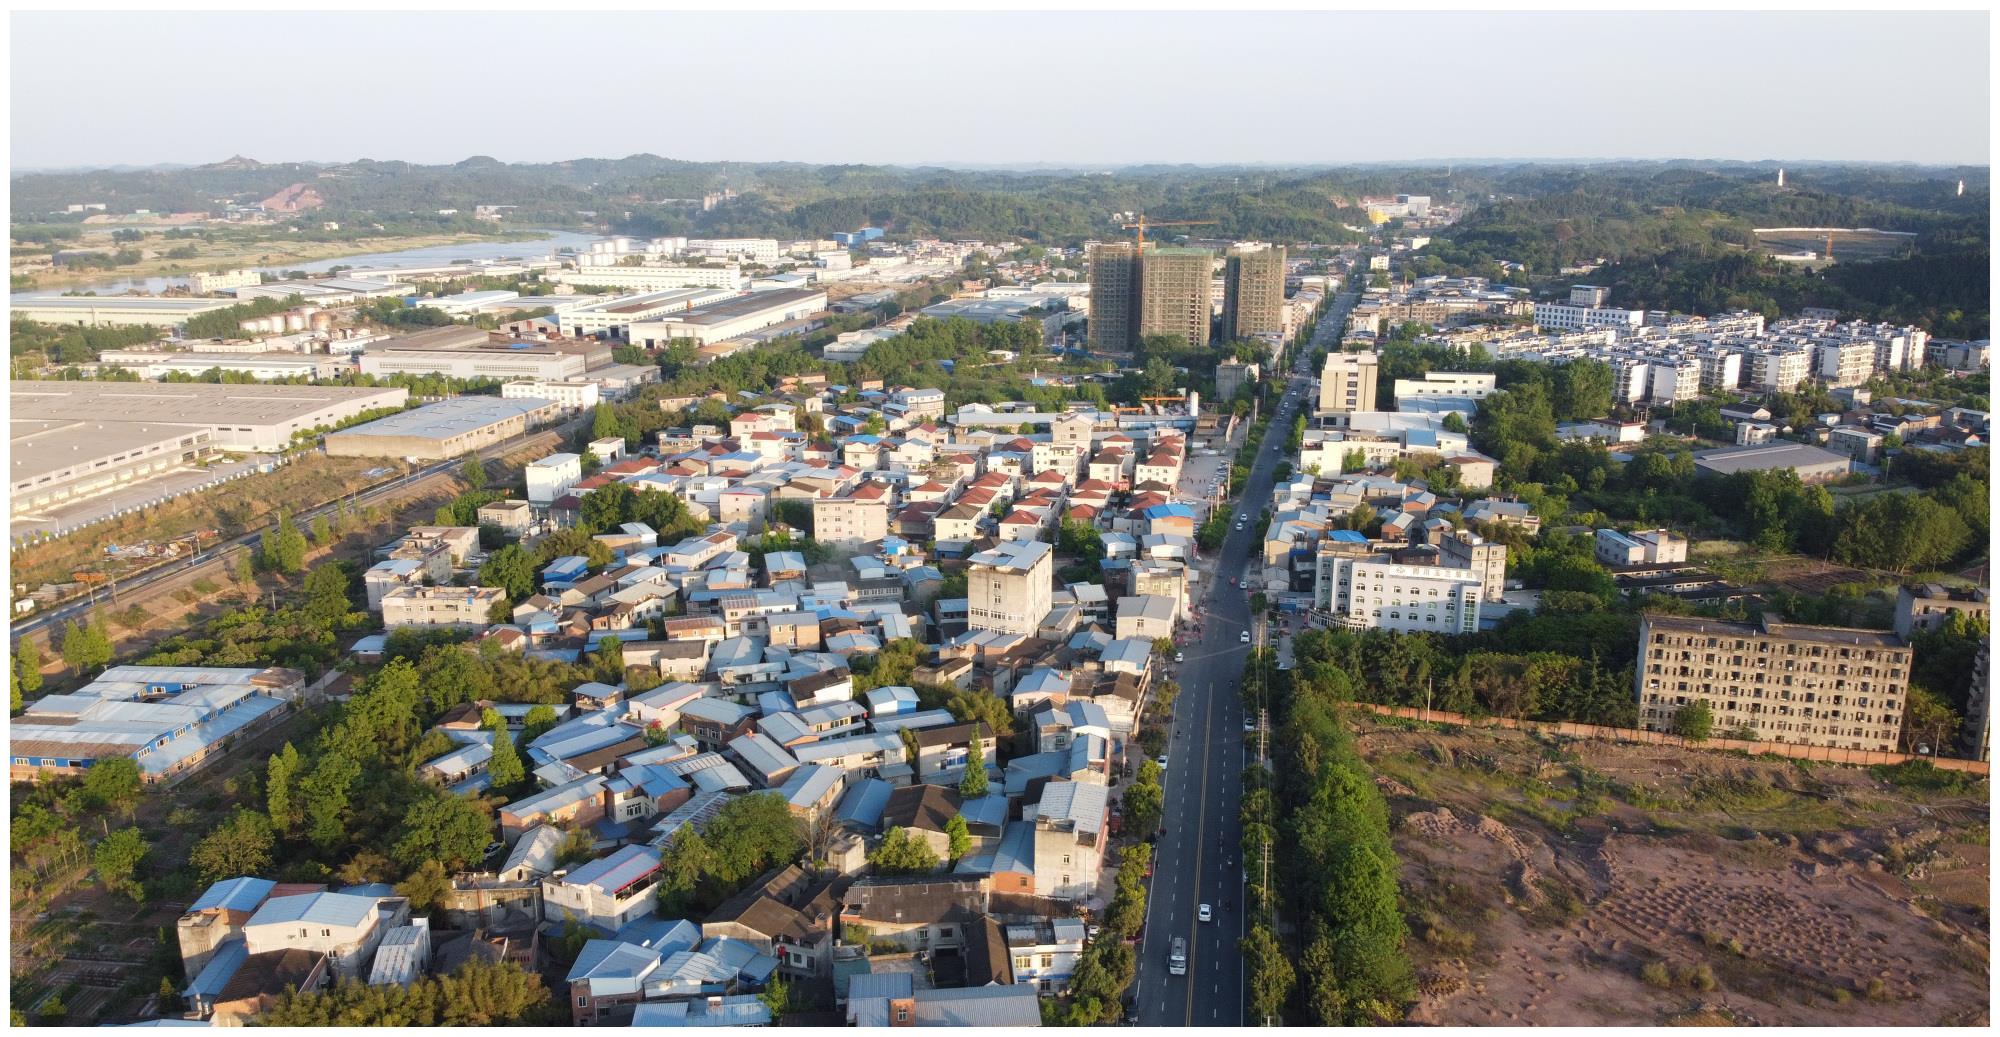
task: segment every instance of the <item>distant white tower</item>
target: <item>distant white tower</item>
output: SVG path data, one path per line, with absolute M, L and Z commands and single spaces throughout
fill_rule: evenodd
M 1783 168 L 1779 168 L 1777 175 L 1777 186 L 1783 188 L 1785 181 L 1785 174 Z
M 1956 196 L 1962 197 L 1964 193 L 1965 187 L 1964 181 L 1962 179 L 1957 182 Z

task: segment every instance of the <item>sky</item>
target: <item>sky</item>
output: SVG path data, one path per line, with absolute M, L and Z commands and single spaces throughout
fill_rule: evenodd
M 1656 158 L 1892 161 L 1986 165 L 1991 141 L 1988 14 L 1726 13 L 1615 14 L 1347 13 L 615 13 L 238 13 L 16 13 L 11 16 L 11 170 L 211 162 L 237 154 L 267 162 L 372 159 L 444 164 L 481 154 L 512 162 L 651 154 L 693 160 L 952 165 L 1313 164 L 1513 158 L 1572 159 Z

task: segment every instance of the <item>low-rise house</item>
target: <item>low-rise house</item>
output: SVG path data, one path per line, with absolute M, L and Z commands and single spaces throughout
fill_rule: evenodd
M 978 876 L 924 876 L 869 876 L 857 879 L 842 896 L 841 921 L 844 926 L 859 926 L 867 931 L 871 943 L 877 940 L 892 942 L 907 950 L 936 952 L 963 948 L 988 910 L 985 880 Z
M 633 920 L 652 914 L 656 907 L 661 865 L 659 852 L 647 845 L 631 845 L 565 873 L 545 879 L 542 884 L 545 921 L 560 923 L 573 919 L 606 932 L 615 932 Z
M 795 864 L 776 869 L 718 907 L 702 925 L 703 937 L 728 937 L 745 942 L 777 959 L 779 971 L 798 978 L 816 978 L 830 974 L 836 904 L 829 879 L 816 877 Z
M 243 927 L 245 944 L 250 956 L 298 949 L 328 956 L 333 976 L 342 979 L 360 979 L 384 933 L 407 922 L 409 906 L 407 899 L 322 892 L 310 894 L 274 897 L 264 902 Z

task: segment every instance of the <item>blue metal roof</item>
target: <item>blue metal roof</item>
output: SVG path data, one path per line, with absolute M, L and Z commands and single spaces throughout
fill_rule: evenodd
M 1342 529 L 1331 531 L 1328 535 L 1329 539 L 1343 543 L 1364 544 L 1368 542 L 1366 537 L 1358 531 Z
M 241 877 L 215 882 L 189 908 L 190 913 L 214 909 L 248 912 L 254 912 L 265 900 L 276 885 L 273 881 L 251 877 Z
M 188 996 L 200 996 L 212 999 L 222 991 L 240 968 L 248 955 L 247 944 L 241 937 L 231 937 L 218 946 L 214 955 L 186 989 Z
M 278 897 L 266 901 L 248 921 L 249 926 L 295 922 L 306 922 L 323 925 L 356 926 L 377 910 L 377 897 L 324 892 L 312 894 Z

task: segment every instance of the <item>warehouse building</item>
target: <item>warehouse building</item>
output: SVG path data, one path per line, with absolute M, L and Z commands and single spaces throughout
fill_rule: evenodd
M 15 296 L 10 299 L 10 313 L 13 319 L 27 319 L 42 323 L 78 326 L 132 326 L 181 327 L 189 318 L 237 305 L 230 299 L 162 298 L 130 296 L 69 296 L 33 297 Z
M 11 416 L 16 420 L 59 421 L 89 420 L 108 424 L 171 425 L 209 429 L 215 450 L 272 453 L 290 446 L 296 433 L 334 425 L 370 411 L 405 406 L 409 393 L 403 388 L 355 388 L 331 386 L 180 384 L 80 382 L 14 382 L 10 387 Z
M 627 341 L 650 348 L 664 345 L 677 339 L 693 339 L 699 346 L 719 342 L 779 324 L 817 314 L 826 310 L 828 298 L 825 290 L 805 289 L 780 289 L 714 302 L 681 312 L 633 324 L 628 329 Z
M 345 356 L 329 354 L 308 354 L 286 351 L 249 353 L 227 352 L 173 352 L 144 349 L 114 349 L 102 351 L 99 358 L 100 367 L 130 370 L 146 379 L 159 379 L 175 372 L 196 377 L 212 369 L 248 375 L 259 380 L 282 380 L 297 377 L 310 379 L 333 378 L 352 368 L 352 360 Z
M 1760 445 L 1719 448 L 1694 452 L 1695 467 L 1699 473 L 1714 475 L 1730 475 L 1738 472 L 1792 470 L 1804 484 L 1830 482 L 1844 477 L 1851 472 L 1851 462 L 1847 456 L 1810 445 L 1786 441 L 1779 441 Z
M 25 712 L 9 723 L 11 781 L 34 781 L 43 776 L 76 776 L 96 762 L 116 757 L 133 758 L 147 781 L 176 781 L 218 756 L 236 741 L 268 726 L 286 714 L 285 705 L 302 697 L 306 675 L 290 669 L 141 666 L 118 666 L 107 669 L 93 682 L 71 693 L 47 695 L 28 704 Z
M 708 266 L 657 265 L 630 267 L 601 267 L 553 272 L 545 278 L 560 284 L 612 287 L 637 292 L 660 292 L 689 288 L 716 288 L 740 291 L 746 289 L 748 281 L 737 264 Z
M 234 296 L 240 301 L 262 298 L 286 299 L 296 295 L 304 302 L 322 306 L 336 306 L 366 299 L 409 295 L 415 289 L 409 284 L 358 278 L 328 278 L 315 280 L 279 281 L 234 289 Z
M 533 398 L 506 399 L 489 396 L 465 396 L 431 404 L 327 435 L 324 449 L 330 456 L 407 457 L 423 460 L 440 460 L 483 448 L 517 436 L 559 417 L 560 407 L 551 401 Z
M 600 343 L 537 340 L 521 341 L 468 327 L 445 327 L 372 344 L 360 358 L 361 373 L 382 377 L 397 374 L 438 374 L 461 379 L 489 378 L 502 381 L 531 380 L 565 381 L 580 378 L 587 369 L 611 362 L 610 347 Z
M 154 425 L 81 420 L 67 421 L 14 419 L 10 429 L 10 515 L 33 514 L 112 491 L 207 460 L 216 453 L 209 429 L 172 424 Z
M 608 335 L 619 337 L 632 325 L 687 311 L 693 308 L 735 298 L 737 293 L 729 289 L 692 287 L 616 297 L 592 304 L 570 308 L 556 314 L 559 330 L 565 337 Z

